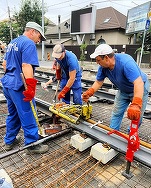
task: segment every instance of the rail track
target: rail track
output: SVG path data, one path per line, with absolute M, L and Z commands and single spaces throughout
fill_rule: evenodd
M 90 156 L 90 148 L 82 152 L 70 146 L 70 140 L 73 135 L 83 133 L 87 133 L 80 126 L 76 128 L 72 125 L 66 122 L 72 129 L 67 133 L 61 136 L 57 136 L 52 139 L 44 141 L 49 145 L 49 149 L 48 153 L 41 155 L 26 155 L 25 149 L 19 150 L 24 144 L 22 129 L 19 134 L 21 138 L 21 142 L 15 149 L 20 151 L 5 157 L 0 160 L 0 167 L 5 169 L 13 181 L 14 187 L 17 188 L 24 188 L 28 187 L 35 188 L 56 187 L 54 188 L 75 187 L 80 188 L 88 187 L 98 188 L 100 187 L 105 188 L 112 188 L 116 187 L 121 188 L 126 187 L 131 188 L 138 187 L 151 188 L 151 168 L 138 160 L 134 160 L 131 166 L 131 171 L 134 176 L 129 180 L 122 175 L 122 173 L 126 167 L 125 153 L 120 152 L 118 156 L 106 164 L 103 164 Z M 37 86 L 36 100 L 40 123 L 48 120 L 51 115 L 52 115 L 48 109 L 48 107 L 52 101 L 54 91 L 50 85 L 49 92 L 42 90 L 39 83 Z M 101 120 L 105 126 L 109 126 L 109 121 L 113 104 L 111 103 L 107 103 L 107 100 L 99 100 L 96 102 L 92 103 L 93 107 L 93 113 L 92 117 L 96 122 Z M 7 114 L 6 102 L 2 102 L 0 110 L 0 128 L 1 132 L 0 137 L 0 153 L 2 154 L 6 152 L 3 146 L 3 138 L 5 134 L 5 121 Z M 139 130 L 139 137 L 145 142 L 151 144 L 151 140 L 150 119 L 144 119 L 143 123 Z M 125 115 L 121 127 L 121 131 L 125 134 L 127 131 L 127 127 L 130 124 Z M 97 130 L 98 141 L 102 141 L 102 137 Z M 89 130 L 100 129 L 99 126 Z M 89 132 L 87 136 L 92 136 Z M 96 134 L 96 132 L 92 132 L 92 134 Z M 116 145 L 119 145 L 118 141 Z
M 124 187 L 122 186 L 130 187 L 134 187 L 134 185 L 143 185 L 142 181 L 138 174 L 143 173 L 143 179 L 147 180 L 146 184 L 149 188 L 151 186 L 151 182 L 148 178 L 151 174 L 151 168 L 146 166 L 140 162 L 134 160 L 131 167 L 131 171 L 135 177 L 130 180 L 122 176 L 122 172 L 125 170 L 126 164 L 125 157 L 123 153 L 119 153 L 117 157 L 110 161 L 105 165 L 90 156 L 90 148 L 80 153 L 76 148 L 71 147 L 70 143 L 70 139 L 73 135 L 81 133 L 75 129 L 74 129 L 63 135 L 55 137 L 44 142 L 49 145 L 49 149 L 48 153 L 41 155 L 26 155 L 25 150 L 21 150 L 5 157 L 0 160 L 0 167 L 6 169 L 13 181 L 15 188 L 22 187 L 45 187 L 43 188 L 50 187 L 55 188 L 59 187 L 63 188 L 70 187 L 76 187 L 80 188 L 87 187 Z M 42 119 L 46 119 L 51 115 L 47 107 L 48 103 L 43 102 L 43 103 L 37 105 L 39 114 L 39 119 L 44 122 Z M 23 143 L 23 131 L 20 132 L 21 142 L 18 147 L 14 148 L 17 150 L 22 147 Z M 2 143 L 3 136 L 5 133 L 5 126 L 0 127 L 1 133 L 0 139 Z M 3 111 L 6 115 L 6 111 L 5 103 L 3 103 Z M 2 145 L 1 145 L 0 149 L 1 153 L 5 153 Z M 43 114 L 46 110 L 48 114 Z M 44 112 L 39 111 L 39 110 L 43 109 Z

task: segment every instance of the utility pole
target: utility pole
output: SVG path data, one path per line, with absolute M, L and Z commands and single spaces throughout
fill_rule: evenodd
M 142 57 L 144 48 L 144 44 L 147 30 L 149 29 L 150 25 L 150 20 L 148 20 L 150 19 L 146 20 L 146 23 L 143 35 L 143 40 L 142 44 L 140 57 L 139 62 L 139 68 L 141 65 Z
M 61 32 L 60 19 L 60 17 L 62 16 L 58 15 L 58 29 L 59 37 L 59 41 L 61 41 Z
M 9 22 L 10 35 L 11 41 L 13 39 L 12 32 L 12 25 L 10 13 L 10 9 L 9 6 L 8 6 L 8 10 Z M 7 4 L 8 5 L 8 1 Z

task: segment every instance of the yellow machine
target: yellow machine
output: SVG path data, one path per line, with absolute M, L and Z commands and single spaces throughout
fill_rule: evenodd
M 51 105 L 49 108 L 50 111 L 55 114 L 73 123 L 78 124 L 80 121 L 80 119 L 86 120 L 91 118 L 92 112 L 92 105 L 91 105 L 88 103 L 84 105 L 71 105 L 63 103 L 56 103 L 58 104 Z

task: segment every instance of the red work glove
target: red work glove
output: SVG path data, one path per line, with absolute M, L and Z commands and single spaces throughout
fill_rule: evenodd
M 57 80 L 61 80 L 61 69 L 59 68 L 60 69 L 56 69 L 56 78 Z
M 60 99 L 65 97 L 65 94 L 71 89 L 68 87 L 66 85 L 58 95 L 58 100 L 60 100 Z
M 93 97 L 94 91 L 94 89 L 92 88 L 90 88 L 82 94 L 82 100 L 86 102 L 88 102 L 88 100 L 92 95 Z
M 35 92 L 36 88 L 37 80 L 33 78 L 29 78 L 25 79 L 25 80 L 27 87 L 27 88 L 24 92 L 23 90 L 23 94 L 25 97 L 23 100 L 27 102 L 27 101 L 31 101 L 34 97 L 35 96 Z
M 130 120 L 138 120 L 140 118 L 142 105 L 142 99 L 138 97 L 134 97 L 132 102 L 127 111 L 127 115 Z

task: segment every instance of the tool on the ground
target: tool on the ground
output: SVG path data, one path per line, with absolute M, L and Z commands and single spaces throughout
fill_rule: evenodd
M 90 118 L 92 114 L 92 105 L 74 105 L 73 103 L 73 105 L 62 103 L 58 103 L 54 105 L 51 105 L 49 108 L 49 109 L 51 112 L 71 122 L 75 124 L 78 124 L 80 120 L 81 119 L 82 119 L 86 120 Z
M 104 122 L 99 120 L 97 123 L 90 125 L 90 128 L 92 128 L 97 125 L 101 123 L 102 123 Z
M 33 103 L 31 99 L 30 104 L 31 108 L 37 124 L 38 125 L 39 133 L 42 137 L 42 131 L 43 133 L 42 128 L 39 122 L 37 112 L 36 111 Z M 26 91 L 27 87 L 23 73 L 20 73 L 22 79 L 24 84 L 25 89 Z
M 57 84 L 56 88 L 55 93 L 52 100 L 53 103 L 56 103 L 56 99 L 59 87 L 60 83 L 60 80 L 57 80 Z
M 129 179 L 134 176 L 132 174 L 130 171 L 131 162 L 133 161 L 134 153 L 139 150 L 140 146 L 140 141 L 138 133 L 138 130 L 139 120 L 133 120 L 131 121 L 129 137 L 127 137 L 122 133 L 116 130 L 111 131 L 108 133 L 109 135 L 113 133 L 114 133 L 126 139 L 128 142 L 126 155 L 127 165 L 126 170 L 121 174 L 124 176 L 128 179 Z

